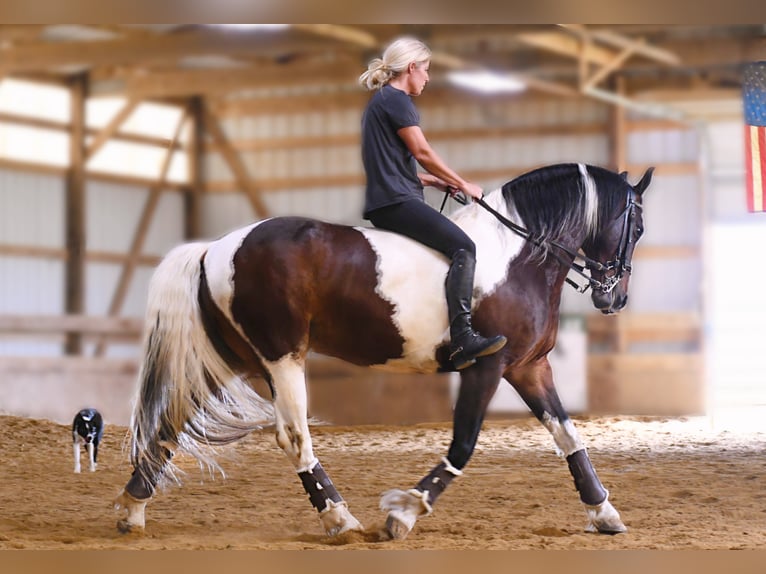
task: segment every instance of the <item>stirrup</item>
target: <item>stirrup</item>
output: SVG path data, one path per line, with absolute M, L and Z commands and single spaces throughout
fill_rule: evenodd
M 502 335 L 498 335 L 488 338 L 483 337 L 475 333 L 474 337 L 480 337 L 485 340 L 486 346 L 480 349 L 473 354 L 465 355 L 465 346 L 459 346 L 448 356 L 456 370 L 462 370 L 474 364 L 477 358 L 494 354 L 505 346 L 507 342 L 507 338 Z
M 449 359 L 453 364 L 453 365 L 456 370 L 462 370 L 476 363 L 476 359 L 472 357 L 467 357 L 463 355 L 464 348 L 461 346 L 456 349 L 449 355 Z M 460 357 L 460 360 L 457 358 Z

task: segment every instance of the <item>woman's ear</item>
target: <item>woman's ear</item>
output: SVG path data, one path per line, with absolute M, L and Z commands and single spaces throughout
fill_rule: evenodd
M 417 67 L 417 63 L 415 62 L 411 62 L 408 64 L 408 68 L 407 68 L 409 73 L 413 73 L 414 71 Z

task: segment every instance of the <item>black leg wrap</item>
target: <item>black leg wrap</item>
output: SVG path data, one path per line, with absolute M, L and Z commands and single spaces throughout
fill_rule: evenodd
M 428 502 L 432 504 L 437 498 L 446 488 L 454 478 L 455 475 L 446 470 L 446 464 L 443 462 L 437 465 L 434 469 L 417 484 L 416 489 L 422 492 L 428 492 Z
M 591 463 L 585 449 L 577 451 L 566 458 L 578 492 L 583 503 L 594 506 L 602 503 L 607 497 L 607 492 L 601 484 Z
M 136 499 L 141 500 L 150 498 L 153 494 L 154 490 L 154 484 L 145 478 L 139 468 L 135 468 L 130 479 L 125 487 L 125 491 L 131 496 Z
M 318 462 L 311 470 L 298 473 L 305 490 L 309 496 L 311 504 L 320 512 L 324 511 L 328 506 L 327 501 L 331 500 L 336 503 L 341 502 L 343 499 L 338 493 L 330 479 L 320 464 Z

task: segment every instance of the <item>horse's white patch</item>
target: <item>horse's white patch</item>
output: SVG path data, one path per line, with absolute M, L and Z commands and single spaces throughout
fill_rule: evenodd
M 356 228 L 364 235 L 378 257 L 376 268 L 378 276 L 377 293 L 395 307 L 394 321 L 404 339 L 403 358 L 386 362 L 385 370 L 428 371 L 436 370 L 435 349 L 449 339 L 446 298 L 444 284 L 449 263 L 443 255 L 401 235 L 369 228 Z M 478 204 L 472 203 L 456 212 L 452 220 L 469 235 L 476 245 L 477 257 L 473 305 L 474 309 L 482 299 L 493 292 L 506 276 L 509 263 L 523 247 L 523 240 L 505 227 Z M 511 220 L 516 215 L 509 213 L 499 189 L 485 195 L 485 202 Z
M 558 450 L 565 457 L 585 448 L 572 421 L 568 419 L 562 424 L 559 419 L 550 415 L 549 413 L 545 412 L 542 418 L 542 423 L 551 434 Z
M 257 226 L 261 224 L 264 220 L 231 232 L 209 244 L 204 260 L 204 268 L 211 295 L 221 311 L 225 314 L 232 324 L 236 326 L 230 311 L 233 294 L 233 259 L 236 252 L 241 246 L 246 236 Z
M 312 468 L 315 462 L 311 438 L 307 421 L 307 392 L 305 380 L 305 366 L 303 362 L 288 355 L 274 362 L 264 361 L 264 365 L 271 375 L 275 391 L 275 404 L 277 443 L 284 451 L 298 472 L 308 468 Z

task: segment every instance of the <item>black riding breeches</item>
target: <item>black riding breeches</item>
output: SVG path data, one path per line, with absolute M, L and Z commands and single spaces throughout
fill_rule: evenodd
M 442 253 L 451 260 L 458 250 L 465 250 L 475 257 L 475 244 L 467 234 L 448 218 L 420 200 L 416 199 L 381 208 L 370 212 L 367 217 L 375 227 L 395 232 L 406 236 Z

